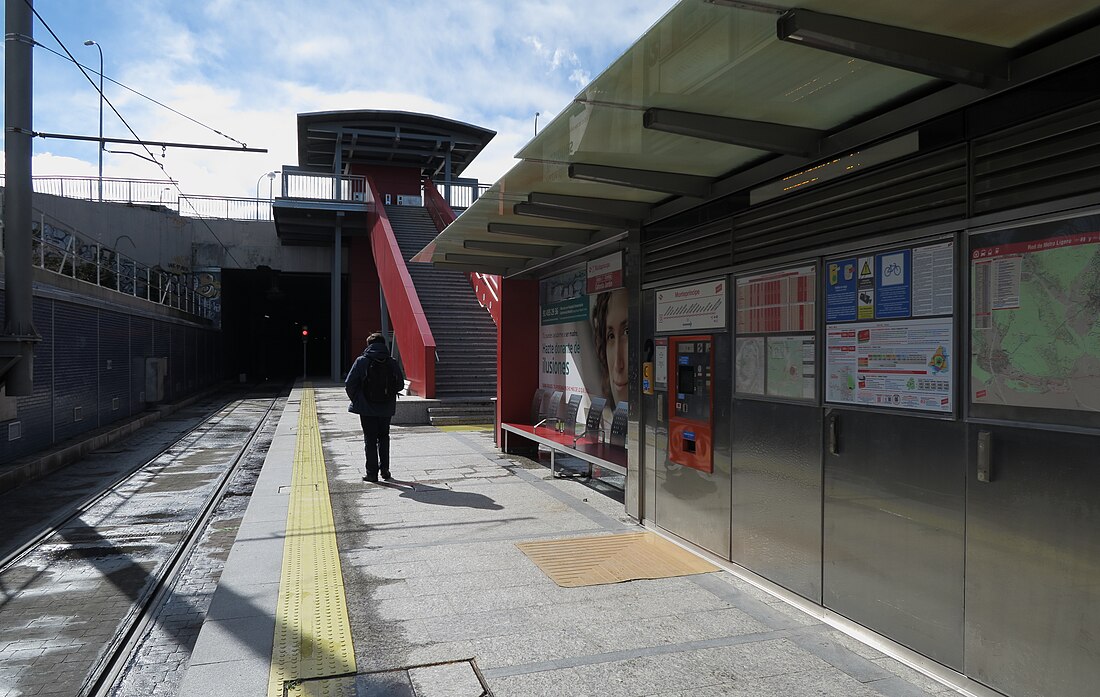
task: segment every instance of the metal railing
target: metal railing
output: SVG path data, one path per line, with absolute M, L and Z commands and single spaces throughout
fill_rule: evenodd
M 281 194 L 282 198 L 370 203 L 372 199 L 366 184 L 366 177 L 359 175 L 337 175 L 296 171 L 287 169 L 282 172 Z
M 181 216 L 200 218 L 234 220 L 267 221 L 273 220 L 272 203 L 269 199 L 237 198 L 191 195 L 179 196 L 178 211 Z
M 32 257 L 34 266 L 61 275 L 173 308 L 206 319 L 213 319 L 219 302 L 195 288 L 196 277 L 191 274 L 170 272 L 159 268 L 149 267 L 117 251 L 93 242 L 87 242 L 72 232 L 46 222 L 44 218 L 32 225 Z
M 102 201 L 107 202 L 119 203 L 175 205 L 176 190 L 177 181 L 172 180 L 125 179 L 120 178 L 102 178 Z M 99 190 L 100 181 L 98 177 L 56 176 L 36 176 L 32 178 L 33 192 L 63 197 L 96 201 L 100 199 Z M 5 176 L 0 174 L 0 187 L 5 184 Z
M 160 205 L 188 217 L 215 219 L 269 221 L 273 220 L 271 199 L 178 194 L 177 181 L 140 179 L 102 178 L 103 202 L 153 205 Z M 282 171 L 281 197 L 294 199 L 332 201 L 367 204 L 373 202 L 364 175 L 335 175 L 287 170 Z M 73 176 L 37 176 L 32 178 L 33 192 L 92 201 L 99 200 L 100 178 Z M 491 187 L 473 179 L 452 179 L 447 202 L 453 208 L 467 208 Z M 5 185 L 4 175 L 0 173 L 0 187 Z

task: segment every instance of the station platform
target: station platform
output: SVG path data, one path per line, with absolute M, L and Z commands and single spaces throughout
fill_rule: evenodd
M 472 427 L 391 426 L 391 483 L 365 483 L 363 444 L 358 417 L 347 412 L 347 400 L 340 384 L 297 385 L 288 400 L 179 690 L 186 697 L 226 693 L 243 697 L 275 695 L 442 696 L 623 695 L 916 697 L 959 693 L 724 569 L 659 578 L 566 587 L 554 582 L 517 544 L 647 532 L 625 514 L 622 504 L 573 479 L 559 479 L 540 463 L 500 453 L 489 430 Z

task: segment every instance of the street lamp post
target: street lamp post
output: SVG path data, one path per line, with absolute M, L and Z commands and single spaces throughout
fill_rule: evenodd
M 103 90 L 103 54 L 101 46 L 93 40 L 86 40 L 83 45 L 90 46 L 95 45 L 99 53 L 100 62 L 99 75 L 99 143 L 98 166 L 98 187 L 99 201 L 103 202 L 103 152 L 104 148 L 103 137 L 103 103 L 104 99 Z

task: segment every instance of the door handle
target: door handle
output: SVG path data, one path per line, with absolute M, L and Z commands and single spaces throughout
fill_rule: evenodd
M 833 414 L 828 417 L 827 431 L 828 445 L 829 452 L 834 455 L 839 455 L 838 419 L 838 415 Z
M 977 478 L 979 482 L 990 483 L 993 479 L 993 469 L 992 456 L 993 452 L 992 433 L 989 431 L 980 431 L 978 435 L 977 468 Z

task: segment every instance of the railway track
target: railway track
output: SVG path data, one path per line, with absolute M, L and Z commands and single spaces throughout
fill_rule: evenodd
M 212 412 L 145 463 L 109 480 L 60 512 L 50 512 L 42 529 L 0 560 L 0 694 L 51 694 L 96 697 L 109 693 L 123 665 L 171 591 L 173 582 L 242 462 L 252 452 L 258 435 L 283 401 L 282 394 L 235 398 Z

